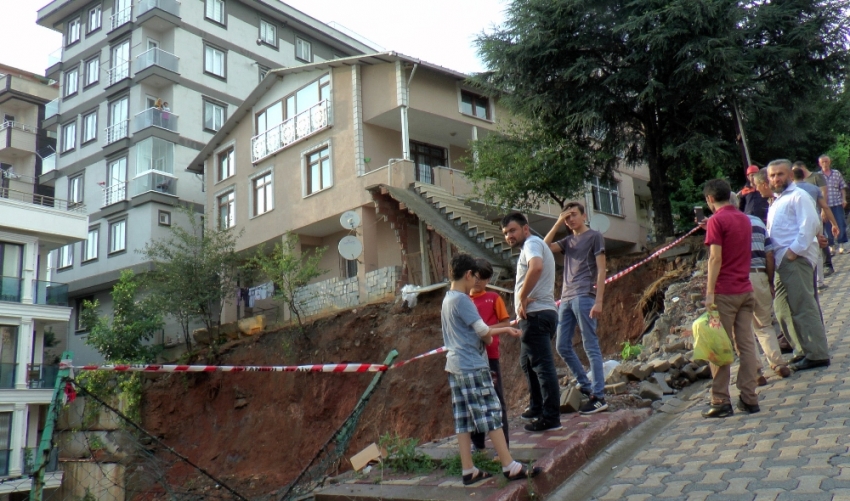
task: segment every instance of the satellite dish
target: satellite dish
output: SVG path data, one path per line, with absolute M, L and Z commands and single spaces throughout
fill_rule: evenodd
M 595 230 L 601 233 L 605 233 L 610 227 L 610 219 L 606 216 L 602 214 L 594 214 L 590 221 L 590 225 L 591 229 Z
M 347 229 L 352 230 L 360 226 L 361 220 L 359 215 L 354 211 L 346 211 L 341 215 L 340 219 L 340 223 L 343 227 Z
M 344 258 L 348 260 L 356 260 L 362 253 L 363 249 L 363 245 L 357 237 L 349 235 L 341 239 L 338 245 L 339 254 Z

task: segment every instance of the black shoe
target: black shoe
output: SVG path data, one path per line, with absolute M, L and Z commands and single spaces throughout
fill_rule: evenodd
M 521 419 L 525 421 L 529 421 L 529 422 L 537 420 L 541 417 L 541 412 L 536 412 L 528 409 L 522 414 L 521 415 Z
M 562 428 L 560 420 L 547 420 L 542 418 L 525 425 L 524 430 L 532 432 L 541 432 L 558 430 Z
M 824 277 L 828 277 L 834 274 L 835 272 L 833 268 L 831 267 L 826 267 L 824 271 Z
M 793 357 L 792 357 L 789 363 L 789 364 L 793 364 L 801 361 L 805 359 L 805 356 L 803 355 L 798 355 Z
M 702 415 L 705 418 L 723 418 L 728 417 L 734 415 L 734 412 L 732 408 L 731 404 L 724 404 L 720 405 L 711 405 L 709 409 L 703 412 Z
M 604 398 L 598 398 L 594 396 L 591 396 L 588 402 L 581 406 L 578 413 L 585 415 L 593 414 L 607 410 L 608 406 Z
M 816 360 L 811 360 L 805 357 L 800 360 L 796 362 L 789 364 L 789 368 L 794 371 L 800 371 L 822 367 L 828 367 L 830 364 L 830 359 Z
M 737 408 L 742 411 L 751 414 L 760 412 L 760 408 L 758 404 L 747 404 L 739 397 L 737 404 Z
M 579 390 L 585 397 L 590 398 L 592 397 L 592 393 L 590 389 L 589 388 L 579 387 Z

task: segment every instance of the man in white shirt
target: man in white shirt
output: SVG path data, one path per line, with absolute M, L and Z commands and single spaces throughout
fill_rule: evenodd
M 820 228 L 821 222 L 814 205 L 806 192 L 794 185 L 790 161 L 782 159 L 771 162 L 768 166 L 768 176 L 771 189 L 779 195 L 769 208 L 767 224 L 769 236 L 775 247 L 776 271 L 777 275 L 774 308 L 777 319 L 785 335 L 794 345 L 794 357 L 789 367 L 796 371 L 828 366 L 830 362 L 825 332 L 814 290 L 814 266 L 818 259 L 818 247 L 815 238 Z

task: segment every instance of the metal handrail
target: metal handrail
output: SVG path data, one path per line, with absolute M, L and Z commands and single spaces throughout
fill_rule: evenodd
M 128 6 L 112 15 L 110 19 L 111 27 L 111 31 L 127 23 L 131 20 L 132 14 L 132 6 Z
M 86 212 L 85 205 L 81 203 L 70 203 L 66 200 L 62 199 L 58 199 L 38 194 L 22 192 L 7 188 L 0 188 L 0 200 L 7 199 L 61 210 L 65 210 L 73 212 Z
M 37 133 L 38 128 L 34 126 L 14 121 L 4 121 L 0 126 L 0 131 L 10 128 L 21 130 L 25 132 L 29 132 L 34 134 Z
M 107 86 L 112 85 L 130 76 L 130 61 L 122 61 L 115 64 L 112 68 L 107 69 L 107 73 L 108 79 Z
M 253 137 L 251 141 L 252 147 L 252 162 L 257 162 L 285 148 L 290 145 L 327 127 L 330 123 L 331 106 L 329 100 L 323 100 L 304 111 L 286 120 Z
M 108 145 L 121 139 L 128 137 L 129 129 L 129 120 L 127 119 L 115 123 L 105 128 L 106 138 L 106 144 Z
M 120 182 L 115 182 L 109 186 L 105 186 L 103 189 L 103 203 L 102 207 L 106 207 L 113 204 L 123 201 L 127 199 L 127 186 L 128 184 L 125 180 Z

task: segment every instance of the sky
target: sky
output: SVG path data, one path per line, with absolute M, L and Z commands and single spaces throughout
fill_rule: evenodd
M 323 22 L 335 22 L 387 49 L 455 70 L 469 73 L 484 70 L 472 42 L 478 34 L 502 22 L 507 0 L 431 0 L 424 2 L 417 0 L 287 0 L 288 4 Z M 4 43 L 0 44 L 0 63 L 6 64 L 40 74 L 47 68 L 48 55 L 61 46 L 62 38 L 60 34 L 36 24 L 36 11 L 50 2 L 46 0 L 0 0 L 0 33 L 3 33 Z

